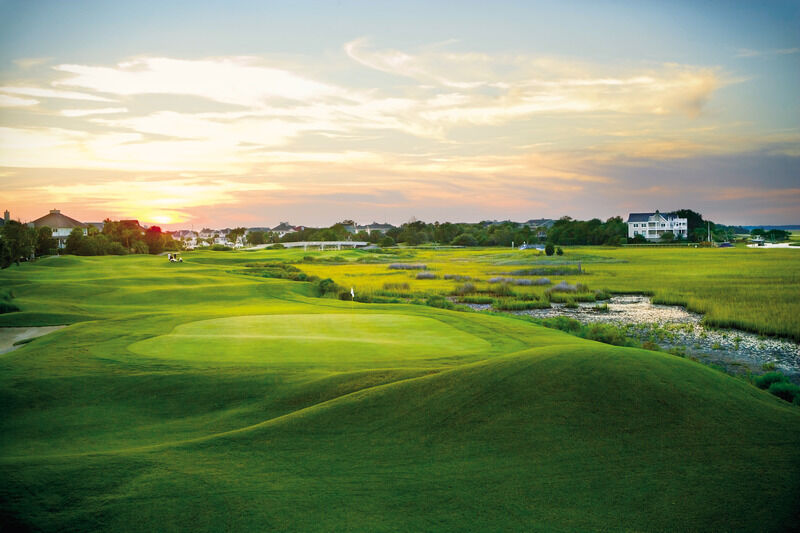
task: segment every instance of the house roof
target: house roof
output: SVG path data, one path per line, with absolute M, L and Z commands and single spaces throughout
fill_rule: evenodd
M 654 211 L 649 213 L 630 213 L 627 222 L 647 222 L 651 216 L 656 214 Z M 662 217 L 667 220 L 678 218 L 677 214 L 673 212 L 669 213 L 659 213 Z
M 53 209 L 48 214 L 33 221 L 32 224 L 37 228 L 46 226 L 54 229 L 63 228 L 86 227 L 86 224 L 65 215 L 61 214 L 59 210 Z
M 293 231 L 296 229 L 287 222 L 281 222 L 279 225 L 272 229 L 272 231 Z

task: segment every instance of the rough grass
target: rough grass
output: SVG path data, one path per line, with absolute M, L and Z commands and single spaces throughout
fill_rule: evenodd
M 180 266 L 149 256 L 82 258 L 59 264 L 43 261 L 0 271 L 0 284 L 13 289 L 22 312 L 12 314 L 35 322 L 49 312 L 71 317 L 72 325 L 0 357 L 0 517 L 4 528 L 50 531 L 195 531 L 254 530 L 319 531 L 471 530 L 626 531 L 786 530 L 796 523 L 800 485 L 800 409 L 762 390 L 691 361 L 665 354 L 593 342 L 517 319 L 479 313 L 460 313 L 419 305 L 368 304 L 317 297 L 313 284 L 244 274 L 245 264 L 301 259 L 308 251 L 269 250 L 247 253 L 189 252 Z M 378 290 L 388 280 L 450 293 L 452 280 L 414 281 L 414 272 L 387 272 L 385 265 L 314 263 L 301 267 L 308 274 L 365 292 L 359 268 Z M 468 251 L 467 276 L 484 280 L 497 255 Z M 353 262 L 365 253 L 347 251 L 341 255 Z

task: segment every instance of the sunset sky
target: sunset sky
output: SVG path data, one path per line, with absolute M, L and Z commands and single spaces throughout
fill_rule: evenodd
M 385 2 L 52 2 L 0 1 L 0 208 L 27 222 L 54 208 L 86 222 L 130 217 L 169 228 L 273 226 L 282 221 L 315 226 L 351 219 L 361 222 L 520 220 L 545 217 L 604 218 L 636 211 L 693 208 L 715 221 L 732 224 L 800 224 L 800 3 L 718 2 Z

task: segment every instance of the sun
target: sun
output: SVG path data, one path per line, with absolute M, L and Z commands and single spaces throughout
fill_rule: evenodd
M 171 216 L 167 215 L 157 215 L 152 217 L 152 220 L 157 223 L 162 224 L 168 224 L 172 222 L 173 222 L 173 218 Z

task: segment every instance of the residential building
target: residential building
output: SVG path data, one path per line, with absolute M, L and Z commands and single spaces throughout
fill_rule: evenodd
M 85 236 L 87 233 L 87 225 L 84 223 L 62 214 L 59 209 L 52 209 L 48 214 L 29 223 L 32 226 L 36 228 L 47 227 L 51 228 L 52 232 L 52 237 L 58 241 L 58 248 L 65 248 L 66 244 L 66 240 L 74 228 L 78 227 L 83 230 Z
M 287 222 L 282 222 L 278 225 L 270 230 L 275 233 L 280 238 L 284 237 L 287 234 L 295 232 L 299 230 L 296 227 L 292 226 Z
M 658 210 L 653 213 L 630 213 L 627 221 L 629 238 L 634 238 L 638 235 L 642 235 L 646 239 L 652 241 L 656 241 L 660 240 L 663 234 L 671 231 L 676 238 L 686 239 L 688 235 L 688 220 L 685 218 L 679 218 L 676 213 L 660 213 Z

